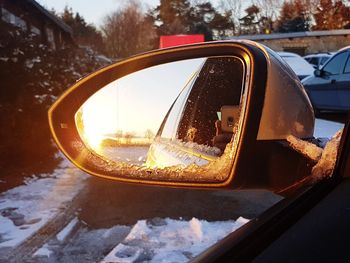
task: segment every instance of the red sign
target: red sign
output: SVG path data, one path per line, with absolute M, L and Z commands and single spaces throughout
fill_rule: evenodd
M 160 39 L 160 48 L 164 48 L 169 47 L 183 45 L 187 44 L 204 42 L 204 35 L 202 34 L 197 34 L 193 35 L 175 35 L 161 36 Z

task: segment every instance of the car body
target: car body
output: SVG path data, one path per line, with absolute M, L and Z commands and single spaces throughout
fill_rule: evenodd
M 297 54 L 290 52 L 277 52 L 287 63 L 293 70 L 301 81 L 304 78 L 313 74 L 314 68 L 303 58 Z
M 307 78 L 302 81 L 305 88 L 316 111 L 340 111 L 345 112 L 350 110 L 350 59 L 349 61 L 350 48 L 349 47 L 342 49 L 338 52 L 330 59 L 326 63 L 323 67 L 318 70 L 316 70 L 314 75 Z
M 342 260 L 349 259 L 346 247 L 350 237 L 349 223 L 350 187 L 349 174 L 350 160 L 350 138 L 348 126 L 327 143 L 324 149 L 313 142 L 314 114 L 308 96 L 295 74 L 277 54 L 262 45 L 249 41 L 223 41 L 170 48 L 139 55 L 107 67 L 79 81 L 58 100 L 49 111 L 49 122 L 55 140 L 62 151 L 75 165 L 92 175 L 121 182 L 158 186 L 195 188 L 238 191 L 264 189 L 280 196 L 282 200 L 195 258 L 193 262 L 267 262 L 291 260 L 298 262 Z M 173 61 L 204 58 L 204 62 L 194 74 L 166 114 L 155 139 L 150 146 L 146 164 L 139 166 L 121 161 L 116 161 L 92 147 L 84 136 L 84 106 L 87 101 L 116 80 L 135 74 L 135 79 L 139 80 L 138 72 L 160 66 L 159 77 L 166 73 L 163 66 Z M 221 114 L 221 129 L 234 133 L 216 161 L 200 154 L 204 146 L 213 147 L 211 138 L 216 136 L 214 123 L 219 110 Z M 234 78 L 232 74 L 237 73 L 236 89 L 229 81 L 227 87 L 232 87 L 237 94 L 224 96 L 229 91 L 224 88 L 221 95 L 219 89 L 221 79 Z M 145 116 L 139 115 L 145 110 L 142 106 L 137 119 L 138 125 Z M 121 81 L 114 86 L 123 89 Z M 216 96 L 220 97 L 221 103 L 216 103 Z M 123 113 L 131 115 L 130 109 Z M 102 106 L 95 104 L 95 110 Z M 233 62 L 235 67 L 227 66 Z M 221 70 L 228 70 L 227 75 Z M 176 163 L 169 161 L 172 157 Z M 159 161 L 164 165 L 156 165 Z M 215 105 L 210 105 L 212 99 Z M 171 155 L 175 150 L 177 155 Z M 202 131 L 197 127 L 198 122 Z
M 324 64 L 334 53 L 319 53 L 315 54 L 310 54 L 303 57 L 306 61 L 312 65 L 315 69 L 317 69 L 321 68 Z

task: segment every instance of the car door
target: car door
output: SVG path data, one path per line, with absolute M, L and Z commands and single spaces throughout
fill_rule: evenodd
M 322 109 L 335 110 L 340 109 L 339 105 L 340 103 L 338 93 L 338 83 L 342 76 L 342 73 L 349 54 L 348 52 L 342 52 L 331 59 L 321 70 L 321 75 L 316 77 L 308 83 L 307 88 L 309 95 L 310 96 L 314 106 L 318 109 Z
M 344 68 L 343 74 L 339 75 L 336 83 L 338 92 L 339 104 L 339 109 L 349 111 L 350 109 L 350 60 L 348 56 L 348 58 Z

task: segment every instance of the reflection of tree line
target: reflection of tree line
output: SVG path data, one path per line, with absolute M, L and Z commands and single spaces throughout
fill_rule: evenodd
M 143 137 L 139 136 L 136 135 L 136 132 L 124 132 L 121 130 L 118 131 L 114 134 L 108 135 L 102 140 L 101 145 L 104 146 L 135 146 L 149 146 L 152 142 L 155 136 L 154 132 L 152 130 L 148 129 L 145 132 Z

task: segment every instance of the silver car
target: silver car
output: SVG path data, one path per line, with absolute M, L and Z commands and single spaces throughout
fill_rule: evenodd
M 326 64 L 320 69 L 315 70 L 314 75 L 304 79 L 302 82 L 309 96 L 315 111 L 350 111 L 350 63 L 349 59 L 350 51 L 350 46 L 342 49 L 326 62 Z

